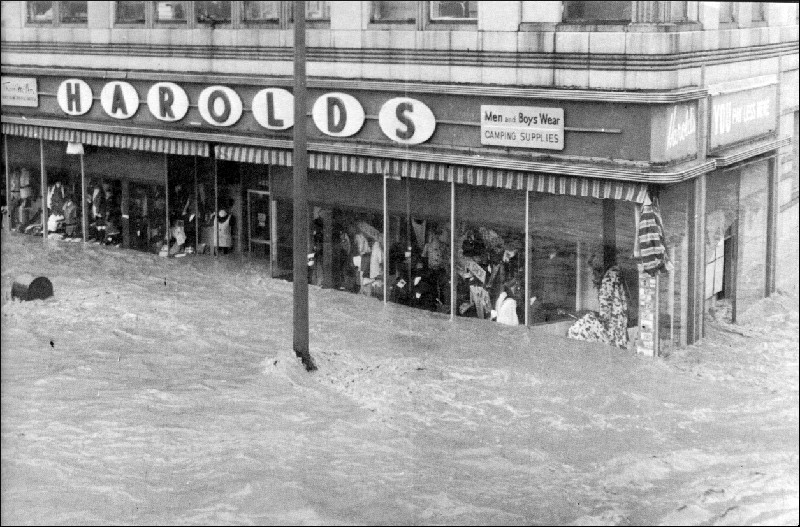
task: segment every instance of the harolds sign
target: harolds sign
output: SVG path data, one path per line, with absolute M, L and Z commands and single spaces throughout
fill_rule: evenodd
M 392 99 L 383 104 L 379 114 L 379 124 L 384 134 L 394 141 L 404 144 L 418 144 L 427 141 L 435 131 L 436 121 L 432 111 L 423 103 L 414 99 L 402 97 Z M 334 137 L 348 137 L 357 134 L 364 124 L 365 112 L 360 102 L 353 96 L 343 93 L 327 93 L 318 98 L 313 106 L 312 115 L 314 122 L 321 132 Z M 205 122 L 217 127 L 229 127 L 238 122 L 244 110 L 242 100 L 233 89 L 223 86 L 209 86 L 201 91 L 196 102 L 199 112 Z M 254 118 L 262 127 L 271 130 L 285 130 L 293 126 L 294 99 L 292 93 L 279 88 L 264 88 L 254 95 L 251 106 Z M 160 82 L 150 86 L 145 101 L 149 111 L 157 120 L 173 122 L 183 119 L 191 105 L 184 88 L 170 82 Z M 100 103 L 104 111 L 114 119 L 128 119 L 136 115 L 141 102 L 138 92 L 131 84 L 121 81 L 112 81 L 105 84 L 100 94 Z M 93 95 L 91 87 L 81 79 L 67 79 L 59 85 L 56 96 L 60 109 L 68 115 L 79 116 L 87 113 L 93 105 Z

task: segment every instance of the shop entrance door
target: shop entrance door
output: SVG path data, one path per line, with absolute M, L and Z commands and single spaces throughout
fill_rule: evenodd
M 270 194 L 266 191 L 248 189 L 247 194 L 247 210 L 249 230 L 248 250 L 251 256 L 260 257 L 270 260 L 272 256 L 271 243 L 273 238 L 272 233 L 272 219 Z

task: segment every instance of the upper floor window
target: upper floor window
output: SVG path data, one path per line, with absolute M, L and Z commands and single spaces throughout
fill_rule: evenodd
M 753 2 L 751 10 L 751 22 L 762 22 L 766 21 L 766 2 Z
M 630 22 L 632 13 L 632 2 L 616 1 L 568 1 L 564 3 L 564 19 L 568 22 Z
M 27 1 L 27 21 L 30 23 L 52 23 L 54 20 L 54 10 L 55 6 L 53 1 Z
M 231 23 L 231 1 L 194 1 L 196 21 L 202 23 Z
M 417 2 L 413 1 L 372 1 L 372 16 L 371 20 L 374 22 L 415 22 L 417 17 Z
M 444 21 L 473 20 L 477 20 L 477 1 L 430 1 L 430 18 L 434 21 L 440 20 Z
M 719 2 L 719 23 L 732 23 L 736 21 L 736 9 L 735 2 Z
M 305 1 L 305 19 L 308 21 L 330 21 L 330 1 Z M 293 23 L 294 17 L 294 10 L 293 12 L 294 2 L 289 2 L 289 21 Z
M 86 24 L 88 19 L 88 1 L 28 1 L 26 6 L 27 16 L 27 22 L 34 24 Z
M 118 1 L 116 4 L 115 20 L 117 24 L 144 24 L 146 21 L 146 6 L 144 1 Z
M 157 22 L 172 23 L 187 23 L 187 15 L 186 2 L 182 1 L 157 1 L 155 4 L 155 19 Z
M 75 24 L 86 24 L 88 20 L 88 1 L 61 1 L 59 8 L 60 20 L 62 23 Z
M 242 20 L 247 23 L 272 22 L 278 22 L 280 18 L 280 2 L 276 1 L 244 1 L 243 5 Z

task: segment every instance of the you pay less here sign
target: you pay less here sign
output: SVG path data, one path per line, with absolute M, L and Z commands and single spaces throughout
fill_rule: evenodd
M 564 150 L 564 114 L 562 108 L 547 108 L 533 107 L 481 105 L 481 144 L 520 148 Z

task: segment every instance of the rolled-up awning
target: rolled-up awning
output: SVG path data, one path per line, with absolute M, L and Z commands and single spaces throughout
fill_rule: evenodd
M 621 200 L 643 203 L 647 194 L 647 184 L 643 183 L 567 176 L 499 169 L 408 160 L 384 159 L 353 155 L 309 152 L 309 169 L 328 170 L 366 174 L 380 174 L 390 178 L 410 178 L 444 182 L 518 190 L 527 190 L 542 193 Z M 216 145 L 215 152 L 217 159 L 241 162 L 292 166 L 292 151 L 237 145 Z
M 209 144 L 205 142 L 187 140 L 117 134 L 102 132 L 98 132 L 12 123 L 2 123 L 2 133 L 15 136 L 65 142 L 73 142 L 104 147 L 134 150 L 181 155 L 209 157 Z

